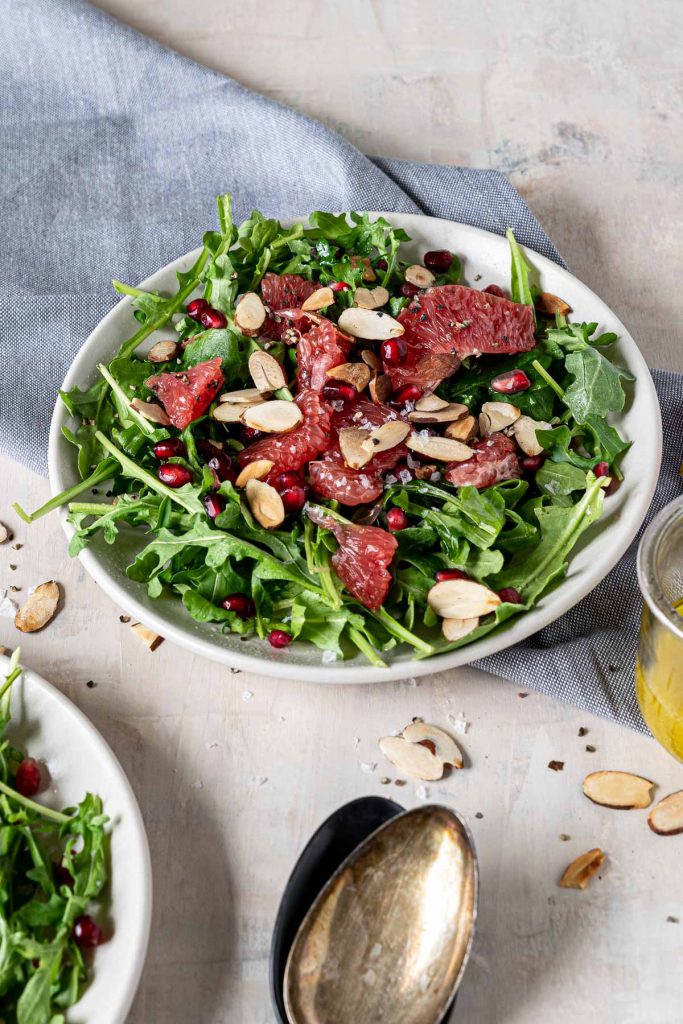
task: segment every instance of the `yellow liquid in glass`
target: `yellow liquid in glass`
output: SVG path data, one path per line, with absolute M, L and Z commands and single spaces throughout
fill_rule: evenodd
M 641 645 L 636 665 L 636 692 L 642 714 L 653 735 L 662 746 L 679 760 L 683 761 L 683 641 L 674 633 L 664 628 L 656 628 L 650 633 L 645 613 L 641 631 Z

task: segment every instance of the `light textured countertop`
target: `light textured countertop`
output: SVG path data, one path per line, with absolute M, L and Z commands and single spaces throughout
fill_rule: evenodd
M 65 589 L 65 608 L 45 632 L 21 638 L 25 662 L 52 681 L 85 710 L 116 751 L 136 791 L 149 832 L 155 877 L 155 910 L 149 956 L 130 1024 L 270 1024 L 267 960 L 272 925 L 284 882 L 307 837 L 331 809 L 356 796 L 381 792 L 411 806 L 419 800 L 413 783 L 400 790 L 379 784 L 385 764 L 368 773 L 360 766 L 382 761 L 375 742 L 417 715 L 442 724 L 462 712 L 471 725 L 463 741 L 467 769 L 429 788 L 429 797 L 462 810 L 473 828 L 481 863 L 481 908 L 475 952 L 462 986 L 458 1018 L 482 1024 L 679 1024 L 683 1017 L 683 839 L 660 839 L 648 830 L 643 812 L 612 812 L 590 804 L 581 794 L 582 775 L 597 768 L 627 768 L 657 781 L 660 795 L 683 786 L 683 769 L 648 739 L 533 693 L 521 700 L 518 688 L 466 668 L 419 681 L 368 687 L 314 687 L 229 672 L 166 643 L 150 655 L 77 562 L 67 560 L 62 530 L 54 516 L 29 531 L 8 510 L 12 500 L 33 508 L 48 496 L 48 483 L 4 459 L 0 471 L 0 518 L 14 528 L 22 549 L 0 548 L 0 583 L 22 587 L 54 577 Z M 337 128 L 367 153 L 495 167 L 509 174 L 574 270 L 618 312 L 653 365 L 683 370 L 679 307 L 683 267 L 680 254 L 682 153 L 680 41 L 683 4 L 640 0 L 588 2 L 333 2 L 256 0 L 100 0 L 100 6 L 171 46 Z M 556 881 L 570 859 L 596 844 L 607 850 L 608 864 L 586 892 L 560 891 Z M 14 647 L 18 636 L 9 620 L 0 618 L 0 642 Z M 546 768 L 551 758 L 566 762 L 561 773 Z

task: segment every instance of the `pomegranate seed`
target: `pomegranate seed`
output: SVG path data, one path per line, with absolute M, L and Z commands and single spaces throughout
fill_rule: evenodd
M 179 488 L 192 481 L 192 475 L 186 467 L 177 464 L 169 463 L 164 463 L 159 468 L 157 472 L 158 479 L 166 485 L 174 489 Z
M 60 864 L 55 866 L 54 872 L 56 881 L 60 885 L 65 885 L 70 888 L 74 888 L 74 880 L 67 868 L 63 865 Z
M 74 921 L 73 936 L 76 945 L 83 949 L 98 947 L 104 940 L 104 936 L 102 930 L 96 922 L 88 915 L 83 915 Z
M 343 281 L 334 281 L 329 284 L 330 289 L 334 292 L 340 292 L 349 290 L 351 286 L 347 282 Z
M 530 388 L 532 383 L 527 374 L 521 369 L 513 369 L 497 376 L 491 381 L 490 388 L 497 393 L 506 394 L 513 394 L 524 391 Z
M 386 514 L 386 520 L 387 528 L 392 532 L 397 532 L 409 527 L 409 519 L 405 512 L 399 508 L 391 508 Z
M 40 768 L 37 762 L 32 758 L 25 758 L 19 765 L 16 772 L 15 781 L 15 786 L 18 792 L 23 796 L 30 798 L 38 793 L 42 784 Z
M 223 313 L 210 307 L 208 307 L 200 312 L 198 320 L 202 326 L 207 329 L 221 329 L 227 327 L 227 319 Z
M 609 463 L 604 461 L 599 463 L 594 467 L 593 471 L 596 477 L 605 477 L 611 475 Z
M 454 568 L 446 569 L 438 570 L 435 574 L 435 578 L 436 582 L 441 582 L 451 580 L 469 580 L 470 578 L 468 574 L 461 570 Z
M 220 495 L 214 494 L 207 494 L 204 499 L 204 507 L 209 518 L 213 521 L 225 510 L 225 501 Z
M 401 293 L 405 296 L 411 298 L 418 294 L 420 290 L 417 286 L 409 282 L 404 282 L 401 287 Z
M 290 633 L 283 630 L 273 629 L 268 635 L 268 640 L 271 646 L 277 649 L 283 648 L 289 645 L 293 638 Z
M 448 271 L 452 263 L 452 253 L 446 249 L 427 252 L 424 256 L 423 261 L 425 266 L 431 271 L 436 274 L 443 274 Z
M 421 389 L 416 384 L 408 384 L 399 390 L 391 399 L 391 404 L 397 406 L 401 406 L 408 402 L 417 402 L 422 395 Z
M 534 456 L 528 456 L 520 458 L 520 466 L 527 471 L 537 471 L 543 464 L 545 460 L 545 456 L 541 454 Z
M 394 367 L 401 365 L 404 361 L 407 354 L 407 346 L 405 341 L 401 338 L 391 338 L 382 342 L 380 346 L 380 355 L 386 365 Z
M 304 480 L 295 472 L 290 471 L 281 474 L 277 477 L 274 483 L 275 488 L 280 495 L 287 515 L 298 513 L 303 507 L 306 501 L 307 495 L 307 486 Z
M 385 258 L 380 258 L 376 264 L 376 268 L 382 271 L 386 271 L 388 268 L 388 264 Z
M 512 587 L 504 588 L 498 591 L 498 595 L 503 602 L 517 604 L 522 603 L 522 599 L 518 591 Z
M 179 438 L 169 438 L 158 442 L 154 445 L 153 450 L 155 457 L 161 461 L 176 457 L 185 457 L 187 453 L 185 443 Z
M 200 316 L 205 310 L 210 309 L 208 302 L 203 298 L 198 298 L 189 302 L 186 308 L 187 314 L 190 318 L 198 322 L 200 320 Z
M 358 399 L 359 394 L 356 388 L 352 385 L 346 382 L 340 381 L 331 381 L 324 385 L 322 391 L 323 397 L 330 401 L 339 401 L 349 404 L 353 403 Z
M 233 612 L 241 618 L 245 619 L 254 617 L 256 612 L 255 604 L 251 597 L 243 593 L 236 593 L 227 596 L 220 604 L 226 610 Z
M 505 294 L 503 290 L 499 285 L 491 284 L 484 288 L 484 292 L 488 293 L 501 298 L 505 298 Z
M 225 452 L 218 451 L 208 460 L 208 465 L 214 472 L 219 482 L 228 481 L 234 483 L 236 476 L 234 464 L 230 457 Z
M 616 476 L 612 476 L 610 482 L 606 488 L 604 492 L 606 496 L 610 496 L 614 494 L 619 488 L 621 486 L 621 482 Z
M 246 443 L 260 439 L 264 435 L 261 431 L 244 425 L 241 430 L 242 440 Z

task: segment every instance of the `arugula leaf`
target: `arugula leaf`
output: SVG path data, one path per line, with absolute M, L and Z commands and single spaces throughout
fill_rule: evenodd
M 567 370 L 575 379 L 565 390 L 564 401 L 578 423 L 583 424 L 590 417 L 604 417 L 610 412 L 617 412 L 624 408 L 625 394 L 621 381 L 635 379 L 629 372 L 613 364 L 594 348 L 588 346 L 583 349 L 571 352 L 566 356 L 565 365 Z
M 523 253 L 516 240 L 512 228 L 507 228 L 506 237 L 509 243 L 511 255 L 511 295 L 512 301 L 527 305 L 534 306 L 534 301 L 530 279 L 531 268 L 525 261 Z
M 568 462 L 555 462 L 547 460 L 536 473 L 536 482 L 542 492 L 552 497 L 570 494 L 574 491 L 585 489 L 587 484 L 586 471 Z

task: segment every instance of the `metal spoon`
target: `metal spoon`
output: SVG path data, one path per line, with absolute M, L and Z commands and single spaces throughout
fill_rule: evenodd
M 284 983 L 285 1007 L 291 1024 L 437 1024 L 444 1019 L 462 976 L 472 942 L 477 903 L 477 862 L 472 840 L 464 822 L 448 808 L 432 805 L 409 811 L 392 819 L 369 837 L 346 860 L 322 890 L 300 926 L 288 958 Z

